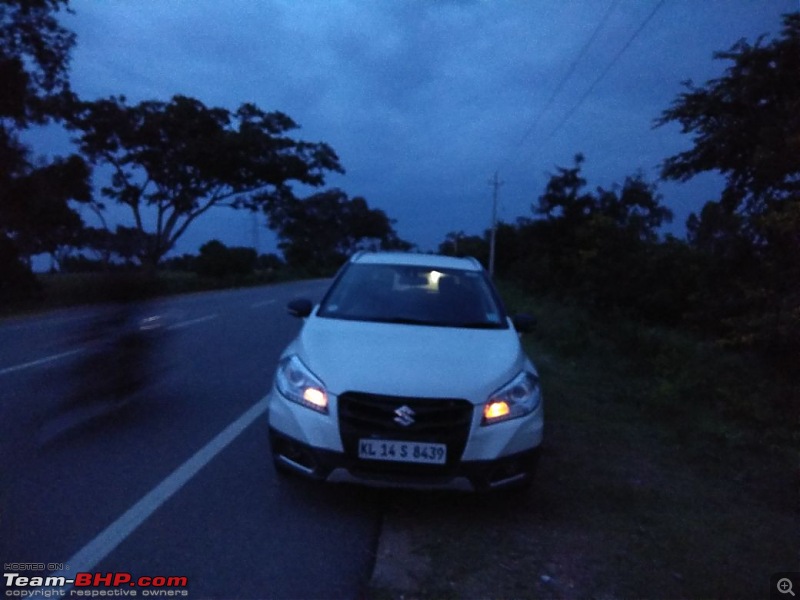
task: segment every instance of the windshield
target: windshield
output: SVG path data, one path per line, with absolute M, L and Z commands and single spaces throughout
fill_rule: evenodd
M 433 268 L 421 266 L 374 264 L 353 264 L 346 269 L 323 300 L 317 315 L 328 318 L 452 327 L 487 328 L 507 328 L 506 319 L 501 305 L 483 272 Z

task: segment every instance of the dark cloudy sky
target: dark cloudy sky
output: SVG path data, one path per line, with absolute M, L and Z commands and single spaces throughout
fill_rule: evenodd
M 489 225 L 491 210 L 490 178 L 496 170 L 501 181 L 499 216 L 506 221 L 531 214 L 530 207 L 542 191 L 549 173 L 558 165 L 568 166 L 577 151 L 586 154 L 585 172 L 590 185 L 608 187 L 640 169 L 653 180 L 661 160 L 690 145 L 674 125 L 653 130 L 652 123 L 682 89 L 680 82 L 690 78 L 699 84 L 722 73 L 725 62 L 712 60 L 713 51 L 727 49 L 739 39 L 778 34 L 781 14 L 800 9 L 799 0 L 533 0 L 527 1 L 307 0 L 71 0 L 75 15 L 63 17 L 64 24 L 78 35 L 71 65 L 72 86 L 85 100 L 123 93 L 131 102 L 189 94 L 210 105 L 233 109 L 243 102 L 285 112 L 301 125 L 296 137 L 329 143 L 337 152 L 347 173 L 328 177 L 328 186 L 341 188 L 351 196 L 360 195 L 395 219 L 398 234 L 427 251 L 435 248 L 449 230 L 477 234 Z M 274 237 L 263 228 L 254 236 L 252 216 L 222 208 L 192 226 L 177 251 L 195 253 L 200 244 L 214 237 L 230 245 L 252 245 L 256 237 L 261 252 L 274 250 Z M 687 184 L 660 184 L 658 188 L 675 214 L 674 231 L 682 235 L 685 218 L 718 192 L 718 178 L 709 175 Z

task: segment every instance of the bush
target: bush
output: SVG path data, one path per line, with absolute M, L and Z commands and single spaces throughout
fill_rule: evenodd
M 239 247 L 229 248 L 217 240 L 213 240 L 203 245 L 200 249 L 200 254 L 195 263 L 198 275 L 219 279 L 230 277 L 244 276 L 252 274 L 256 266 L 257 260 L 257 255 L 254 249 Z
M 12 241 L 4 235 L 0 235 L 0 303 L 11 304 L 23 301 L 36 296 L 40 291 L 40 287 L 30 268 L 21 260 L 16 247 Z

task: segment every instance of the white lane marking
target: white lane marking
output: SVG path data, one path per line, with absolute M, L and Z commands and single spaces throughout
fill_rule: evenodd
M 266 396 L 256 403 L 168 476 L 63 564 L 69 565 L 69 569 L 52 573 L 47 577 L 62 577 L 69 579 L 79 572 L 89 572 L 93 569 L 160 507 L 186 484 L 204 467 L 268 409 Z M 39 588 L 40 590 L 53 589 L 69 590 L 72 585 L 57 588 Z
M 43 365 L 78 353 L 84 352 L 85 349 L 79 348 L 46 357 L 36 360 L 0 369 L 0 376 L 14 372 Z M 211 320 L 215 319 L 220 315 L 215 313 L 210 315 L 191 320 L 176 323 L 165 328 L 171 330 L 178 329 L 186 327 Z
M 277 301 L 274 299 L 270 300 L 255 303 L 251 305 L 251 308 L 258 308 L 274 304 Z
M 61 359 L 62 358 L 79 353 L 84 351 L 84 349 L 80 348 L 45 357 L 34 361 L 33 361 L 5 368 L 0 370 L 0 376 L 13 372 L 38 366 Z
M 185 327 L 215 319 L 220 315 L 216 313 L 209 315 L 194 319 L 173 324 L 167 327 L 168 330 L 180 329 Z

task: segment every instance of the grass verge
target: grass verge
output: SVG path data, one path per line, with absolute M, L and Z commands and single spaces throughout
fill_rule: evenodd
M 408 577 L 401 587 L 376 581 L 369 593 L 376 598 L 636 598 L 767 597 L 770 574 L 785 570 L 798 570 L 800 527 L 798 511 L 798 388 L 795 374 L 779 372 L 751 357 L 733 354 L 678 333 L 650 328 L 618 318 L 592 316 L 584 310 L 543 299 L 532 299 L 507 286 L 503 294 L 513 312 L 531 312 L 539 318 L 538 330 L 524 342 L 540 371 L 546 406 L 546 441 L 535 488 L 519 496 L 468 496 L 448 494 L 386 494 L 386 523 L 403 536 Z

